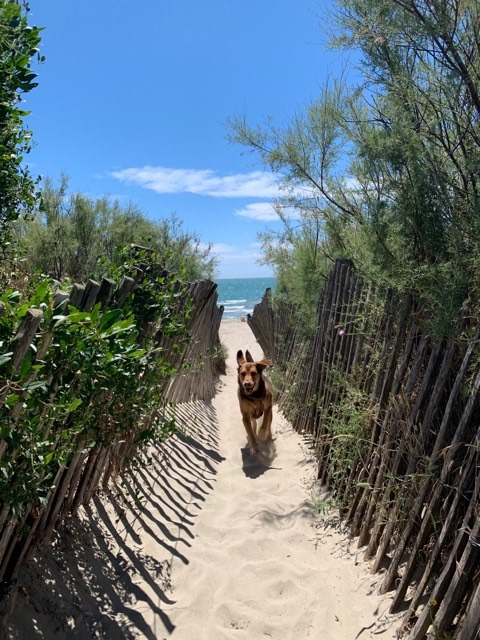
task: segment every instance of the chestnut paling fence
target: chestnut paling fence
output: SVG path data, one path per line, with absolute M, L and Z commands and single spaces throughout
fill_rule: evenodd
M 31 308 L 25 313 L 14 338 L 6 348 L 12 354 L 7 366 L 7 373 L 0 382 L 0 400 L 2 404 L 2 438 L 0 442 L 0 480 L 5 485 L 8 481 L 1 477 L 4 469 L 18 461 L 19 472 L 25 463 L 20 460 L 20 448 L 12 435 L 29 429 L 33 421 L 48 445 L 48 450 L 35 457 L 43 461 L 43 468 L 38 472 L 43 480 L 48 476 L 49 490 L 41 501 L 33 499 L 21 509 L 11 507 L 15 499 L 0 501 L 0 584 L 4 603 L 18 572 L 36 548 L 49 542 L 53 532 L 68 515 L 75 514 L 81 505 L 87 504 L 98 489 L 107 485 L 135 455 L 140 430 L 158 420 L 169 420 L 171 404 L 197 399 L 209 400 L 214 394 L 217 369 L 221 362 L 218 331 L 223 310 L 217 306 L 216 284 L 207 280 L 192 284 L 175 298 L 175 305 L 191 307 L 188 319 L 188 340 L 179 348 L 174 339 L 165 335 L 153 319 L 144 325 L 139 336 L 139 347 L 150 341 L 168 363 L 169 373 L 157 380 L 165 403 L 151 407 L 147 415 L 142 414 L 142 427 L 125 430 L 124 437 L 108 440 L 108 412 L 99 411 L 97 437 L 90 432 L 88 439 L 79 436 L 63 407 L 64 424 L 51 412 L 59 411 L 54 368 L 48 380 L 49 398 L 38 415 L 26 417 L 22 393 L 12 396 L 12 387 L 23 389 L 25 395 L 35 386 L 35 366 L 28 368 L 28 376 L 22 379 L 22 365 L 35 351 L 34 362 L 48 361 L 50 346 L 58 342 L 54 322 L 42 323 L 43 312 L 41 308 Z M 100 284 L 92 280 L 85 285 L 74 284 L 69 294 L 58 292 L 51 304 L 57 313 L 71 313 L 77 310 L 107 314 L 109 310 L 122 308 L 136 290 L 137 280 L 125 276 L 118 286 L 114 281 L 105 278 Z M 64 460 L 56 447 L 65 446 L 65 435 L 52 437 L 52 429 L 65 429 L 67 424 L 71 430 L 69 451 Z M 88 412 L 88 397 L 83 402 L 83 411 Z M 32 439 L 32 448 L 43 444 Z M 8 487 L 2 486 L 3 495 L 8 495 Z M 5 305 L 0 305 L 0 314 L 5 312 Z M 86 381 L 81 390 L 85 396 Z
M 400 630 L 408 640 L 447 638 L 474 640 L 480 632 L 480 461 L 479 457 L 480 395 L 480 327 L 459 318 L 457 335 L 449 340 L 435 340 L 419 331 L 418 320 L 423 308 L 412 299 L 400 300 L 359 278 L 348 261 L 337 261 L 329 276 L 319 308 L 316 334 L 308 339 L 298 333 L 292 309 L 280 303 L 273 308 L 269 290 L 248 321 L 265 354 L 271 357 L 281 372 L 277 401 L 297 431 L 309 437 L 317 453 L 319 480 L 332 490 L 344 519 L 375 572 L 383 570 L 380 592 L 393 591 L 392 612 L 405 611 Z

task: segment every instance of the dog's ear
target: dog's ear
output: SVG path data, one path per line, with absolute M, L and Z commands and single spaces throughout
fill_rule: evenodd
M 243 351 L 241 350 L 240 349 L 237 353 L 237 362 L 239 366 L 243 364 L 245 361 L 245 359 L 243 355 Z
M 271 366 L 273 366 L 273 362 L 269 359 L 263 359 L 260 361 L 255 362 L 255 364 L 258 370 L 263 371 L 266 367 Z
M 246 352 L 246 361 L 249 362 L 254 362 L 254 360 L 249 351 L 247 349 Z

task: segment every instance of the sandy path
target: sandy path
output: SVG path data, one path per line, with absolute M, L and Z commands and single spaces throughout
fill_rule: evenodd
M 246 322 L 228 321 L 221 324 L 221 339 L 228 352 L 228 370 L 212 403 L 195 402 L 179 406 L 177 418 L 184 431 L 151 453 L 149 464 L 104 495 L 99 495 L 78 520 L 71 518 L 53 548 L 39 557 L 21 577 L 14 614 L 6 632 L 0 635 L 10 639 L 107 640 L 228 640 L 233 639 L 316 640 L 395 639 L 396 623 L 386 615 L 390 599 L 375 595 L 379 576 L 373 576 L 340 529 L 334 516 L 322 521 L 313 514 L 310 498 L 315 466 L 305 443 L 274 410 L 275 459 L 249 456 L 236 395 L 236 351 L 248 348 L 256 359 L 262 355 Z
M 264 456 L 250 459 L 236 397 L 236 351 L 247 347 L 257 359 L 262 355 L 247 324 L 239 322 L 223 322 L 221 329 L 221 340 L 228 350 L 227 375 L 213 403 L 219 426 L 219 453 L 224 459 L 218 470 L 214 491 L 208 496 L 195 526 L 195 539 L 189 554 L 190 564 L 172 567 L 174 605 L 166 610 L 175 627 L 171 640 L 287 638 L 333 640 L 376 637 L 395 638 L 393 627 L 389 629 L 381 613 L 389 604 L 370 594 L 375 578 L 367 574 L 365 565 L 356 565 L 346 548 L 346 538 L 334 530 L 316 528 L 309 498 L 314 474 L 313 462 L 301 439 L 275 410 L 273 419 L 277 457 L 271 462 Z

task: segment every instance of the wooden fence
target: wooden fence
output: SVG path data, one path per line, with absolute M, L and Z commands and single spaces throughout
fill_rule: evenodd
M 318 327 L 314 336 L 304 338 L 297 333 L 293 310 L 284 305 L 273 309 L 269 291 L 248 321 L 265 353 L 273 357 L 284 378 L 279 389 L 279 404 L 297 431 L 311 438 L 317 454 L 319 480 L 333 492 L 343 517 L 371 564 L 373 573 L 383 570 L 380 592 L 393 591 L 392 612 L 406 610 L 400 632 L 409 640 L 448 638 L 475 640 L 480 634 L 480 464 L 479 455 L 480 393 L 480 354 L 479 327 L 466 320 L 459 321 L 458 335 L 448 340 L 435 340 L 421 332 L 417 323 L 423 308 L 411 298 L 402 300 L 361 281 L 348 261 L 337 261 L 329 277 L 318 310 Z
M 72 430 L 72 454 L 65 464 L 58 464 L 52 475 L 51 488 L 42 504 L 36 504 L 18 514 L 13 512 L 9 504 L 0 504 L 0 586 L 6 596 L 21 566 L 37 547 L 49 541 L 55 528 L 70 514 L 75 514 L 81 505 L 88 503 L 99 487 L 104 486 L 122 469 L 126 456 L 131 456 L 135 445 L 135 433 L 117 443 L 110 444 L 99 439 L 93 446 L 86 447 L 84 442 L 74 442 L 75 434 Z M 162 386 L 166 401 L 178 403 L 194 399 L 210 399 L 215 393 L 216 368 L 221 361 L 219 337 L 218 333 L 223 309 L 217 307 L 216 285 L 211 280 L 192 283 L 187 291 L 177 298 L 176 305 L 192 304 L 188 327 L 191 337 L 183 352 L 169 351 L 172 340 L 164 336 L 153 321 L 145 326 L 143 340 L 147 337 L 166 353 L 171 366 L 176 369 L 176 375 L 157 382 Z M 60 312 L 69 304 L 79 310 L 91 311 L 99 302 L 103 310 L 122 308 L 136 287 L 135 279 L 125 277 L 118 286 L 111 280 L 105 279 L 100 283 L 91 280 L 85 285 L 74 284 L 69 294 L 58 292 L 52 304 Z M 51 322 L 46 334 L 42 328 L 42 309 L 32 307 L 25 315 L 10 347 L 13 355 L 9 365 L 13 375 L 17 371 L 31 346 L 36 346 L 38 360 L 47 358 L 50 345 L 56 338 Z M 22 429 L 22 402 L 10 408 L 3 403 L 6 397 L 8 382 L 5 378 L 0 385 L 3 419 L 11 429 Z M 0 440 L 0 464 L 7 452 L 10 460 L 15 458 L 15 450 L 4 440 Z M 49 407 L 45 405 L 45 412 L 38 418 L 48 424 L 47 414 Z M 147 420 L 156 420 L 155 413 L 165 408 L 155 408 Z M 55 390 L 55 379 L 49 381 L 49 388 Z M 106 416 L 98 416 L 99 421 Z

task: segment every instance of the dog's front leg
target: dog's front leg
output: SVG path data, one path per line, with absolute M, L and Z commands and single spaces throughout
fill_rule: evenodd
M 250 455 L 255 455 L 258 451 L 258 447 L 249 417 L 247 416 L 242 416 L 243 423 L 245 428 L 250 449 Z
M 272 420 L 272 416 L 273 416 L 271 407 L 267 407 L 264 412 L 262 424 L 259 430 L 259 435 L 262 439 L 267 440 L 272 440 L 272 434 L 271 430 Z

